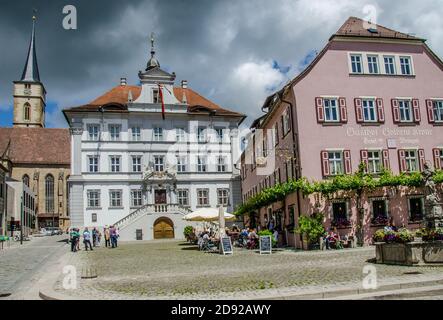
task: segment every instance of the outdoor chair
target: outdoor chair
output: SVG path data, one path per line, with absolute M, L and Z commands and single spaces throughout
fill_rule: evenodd
M 209 252 L 213 252 L 218 251 L 218 247 L 213 244 L 212 241 L 208 240 L 203 240 L 201 247 L 201 251 Z

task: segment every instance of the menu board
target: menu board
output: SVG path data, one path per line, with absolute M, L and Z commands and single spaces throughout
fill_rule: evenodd
M 221 240 L 221 250 L 223 255 L 232 254 L 233 254 L 233 249 L 231 239 L 230 237 L 223 237 Z
M 261 236 L 260 239 L 260 254 L 272 254 L 272 237 L 270 236 Z

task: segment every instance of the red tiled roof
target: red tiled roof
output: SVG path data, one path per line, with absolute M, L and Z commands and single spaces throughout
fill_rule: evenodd
M 372 32 L 366 28 L 364 24 L 369 22 L 362 19 L 355 17 L 350 17 L 342 26 L 332 37 L 337 36 L 367 37 L 374 38 L 381 38 L 402 39 L 417 40 L 424 41 L 424 39 L 418 38 L 414 36 L 404 33 L 393 30 L 377 24 L 376 27 L 376 32 Z
M 69 129 L 28 128 L 0 128 L 0 156 L 5 152 L 11 140 L 8 155 L 13 164 L 40 164 L 69 165 L 71 161 L 71 141 Z
M 131 92 L 134 101 L 141 95 L 141 86 L 131 86 L 127 85 L 125 86 L 117 86 L 112 89 L 88 104 L 68 109 L 64 111 L 97 111 L 101 106 L 113 104 L 117 105 L 121 105 L 121 108 L 116 107 L 112 110 L 107 111 L 122 112 L 127 112 L 127 106 L 129 92 Z M 187 101 L 189 105 L 189 112 L 201 112 L 200 107 L 214 111 L 217 113 L 226 115 L 243 116 L 242 114 L 225 109 L 213 102 L 205 98 L 190 88 L 184 89 L 180 87 L 174 87 L 174 94 L 179 101 L 183 101 L 183 93 L 185 93 Z

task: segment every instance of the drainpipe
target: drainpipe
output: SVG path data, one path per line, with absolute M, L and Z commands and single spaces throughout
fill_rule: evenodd
M 292 135 L 293 141 L 293 154 L 296 164 L 294 169 L 294 161 L 291 162 L 292 169 L 293 173 L 295 170 L 295 176 L 296 180 L 300 179 L 301 177 L 299 147 L 299 137 L 295 129 L 294 123 L 298 123 L 298 119 L 296 110 L 294 104 L 290 101 L 284 99 L 283 94 L 283 90 L 279 93 L 279 97 L 282 102 L 287 104 L 290 106 L 291 126 Z M 301 217 L 300 190 L 297 190 L 296 194 L 297 202 L 297 207 L 298 217 Z M 300 236 L 300 240 L 302 241 L 302 236 Z M 295 101 L 295 96 L 294 99 Z

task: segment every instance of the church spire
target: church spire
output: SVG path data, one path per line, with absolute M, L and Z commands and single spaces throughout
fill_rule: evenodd
M 156 68 L 160 68 L 160 64 L 158 60 L 155 57 L 156 52 L 155 49 L 154 42 L 155 44 L 154 33 L 151 33 L 151 40 L 150 38 L 151 44 L 151 58 L 148 62 L 146 71 Z
M 40 78 L 38 66 L 36 53 L 35 38 L 35 32 L 36 16 L 34 15 L 32 19 L 33 21 L 32 32 L 31 39 L 28 52 L 26 64 L 20 81 L 29 82 L 40 82 Z

